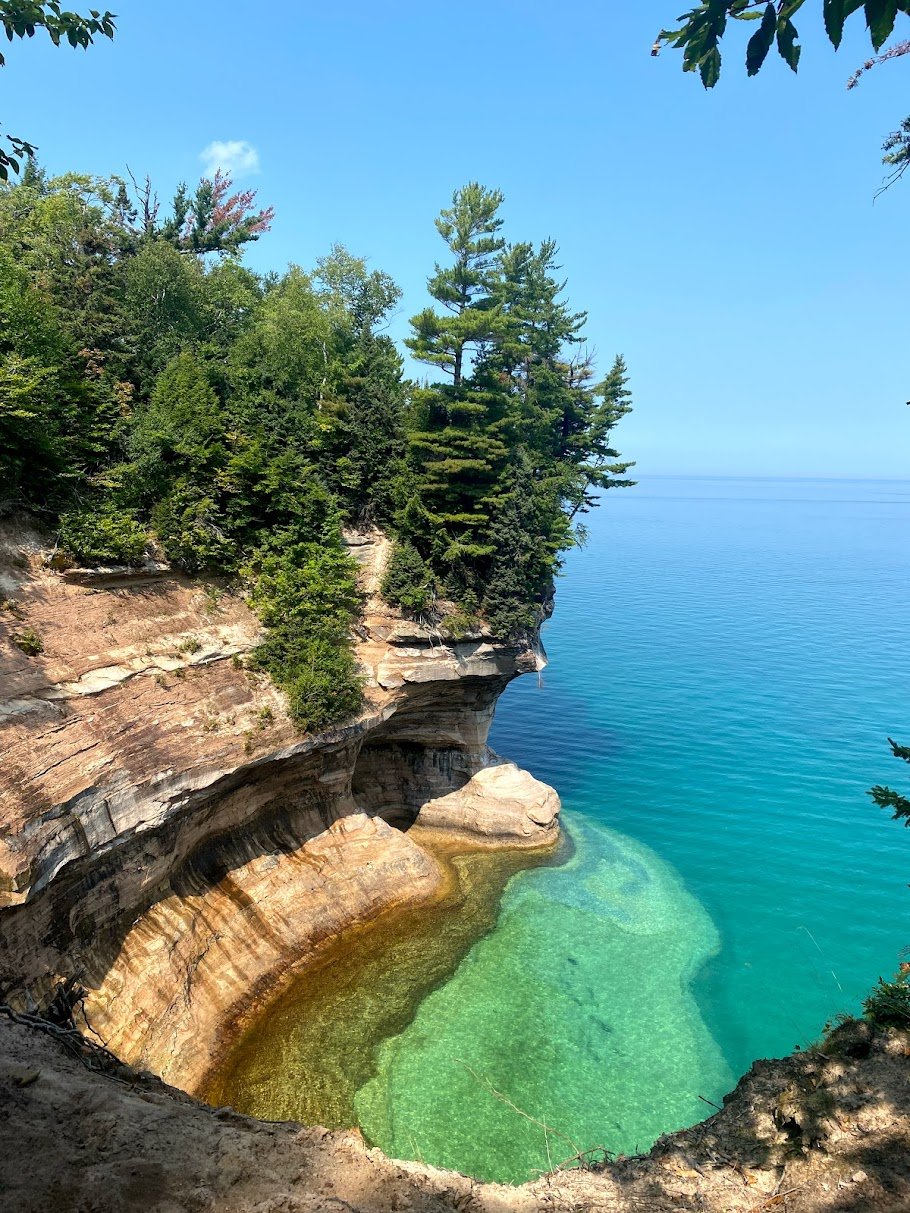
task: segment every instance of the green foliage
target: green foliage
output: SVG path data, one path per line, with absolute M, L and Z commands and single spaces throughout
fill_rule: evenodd
M 148 390 L 157 375 L 182 351 L 192 347 L 202 337 L 205 321 L 205 292 L 202 268 L 195 259 L 185 257 L 167 242 L 156 240 L 142 245 L 137 254 L 128 260 L 125 275 L 125 307 L 136 374 L 141 389 Z
M 705 88 L 716 85 L 721 69 L 720 43 L 726 32 L 729 20 L 758 23 L 748 42 L 746 53 L 746 70 L 751 77 L 760 70 L 775 43 L 780 57 L 796 72 L 798 67 L 801 51 L 793 18 L 806 0 L 704 0 L 677 18 L 681 24 L 677 29 L 660 31 L 653 53 L 658 53 L 662 42 L 682 51 L 684 71 L 698 71 Z M 826 33 L 834 48 L 840 47 L 845 22 L 862 9 L 873 50 L 878 51 L 892 34 L 898 13 L 910 14 L 910 0 L 823 0 L 822 8 Z
M 317 641 L 295 650 L 294 675 L 286 678 L 286 665 L 277 670 L 268 667 L 274 679 L 287 692 L 290 716 L 302 730 L 315 732 L 356 715 L 363 703 L 363 682 L 349 648 Z
M 39 29 L 44 30 L 55 47 L 65 41 L 73 48 L 87 48 L 98 35 L 113 39 L 115 29 L 113 12 L 92 10 L 87 17 L 63 9 L 59 0 L 0 0 L 0 21 L 8 41 L 33 37 Z M 0 148 L 0 181 L 8 180 L 10 173 L 19 174 L 22 159 L 34 156 L 36 148 L 24 139 L 13 136 L 3 136 L 8 148 Z M 5 56 L 0 52 L 0 68 L 6 64 Z
M 41 636 L 33 627 L 28 626 L 20 632 L 12 633 L 10 637 L 11 643 L 27 656 L 32 657 L 40 655 L 44 650 L 44 645 Z
M 231 351 L 230 360 L 234 388 L 249 397 L 257 393 L 266 409 L 277 412 L 273 401 L 280 402 L 280 415 L 274 419 L 283 421 L 286 430 L 298 427 L 304 418 L 312 419 L 327 383 L 328 355 L 333 346 L 330 319 L 320 304 L 309 277 L 298 267 L 291 267 L 286 276 L 269 290 Z
M 552 578 L 559 551 L 571 543 L 566 516 L 561 509 L 557 484 L 536 476 L 529 454 L 518 452 L 506 478 L 507 492 L 502 503 L 493 532 L 494 555 L 483 593 L 484 612 L 495 633 L 505 638 L 531 634 L 541 623 L 552 588 Z
M 904 970 L 891 980 L 880 979 L 870 995 L 862 1002 L 865 1016 L 879 1025 L 910 1029 L 910 972 Z
M 450 267 L 437 267 L 427 286 L 444 311 L 424 310 L 412 319 L 413 335 L 408 344 L 416 356 L 448 374 L 452 381 L 425 385 L 413 393 L 409 433 L 413 488 L 396 516 L 399 532 L 410 539 L 456 600 L 476 593 L 496 631 L 505 637 L 527 634 L 539 625 L 559 563 L 559 553 L 574 542 L 572 519 L 595 505 L 602 489 L 632 483 L 622 478 L 630 464 L 621 461 L 610 441 L 613 426 L 631 409 L 624 363 L 618 358 L 606 379 L 596 385 L 590 359 L 576 355 L 586 318 L 564 301 L 555 242 L 507 244 L 500 234 L 502 194 L 473 183 L 454 194 L 452 208 L 443 211 L 436 225 L 454 258 Z
M 405 540 L 399 540 L 394 545 L 382 581 L 381 592 L 386 601 L 415 616 L 426 612 L 434 600 L 433 579 L 430 569 L 413 544 Z
M 113 504 L 107 504 L 96 510 L 68 512 L 61 517 L 58 543 L 64 553 L 80 564 L 90 565 L 122 564 L 135 565 L 142 563 L 149 541 L 148 532 L 137 520 L 134 512 L 118 509 Z
M 269 231 L 274 213 L 273 209 L 253 211 L 256 193 L 248 190 L 231 193 L 233 186 L 231 178 L 218 170 L 213 179 L 201 178 L 192 200 L 188 195 L 185 184 L 180 185 L 173 201 L 172 214 L 156 234 L 181 251 L 202 255 L 208 253 L 237 254 L 244 244 L 257 240 L 262 233 Z
M 290 715 L 301 728 L 314 731 L 356 713 L 362 701 L 362 682 L 349 643 L 350 627 L 360 611 L 361 599 L 356 580 L 356 563 L 337 544 L 324 546 L 312 543 L 287 545 L 280 553 L 269 551 L 257 553 L 245 571 L 252 583 L 250 601 L 270 633 L 250 659 L 250 667 L 267 672 L 288 695 Z
M 436 221 L 450 257 L 429 279 L 435 306 L 414 317 L 411 347 L 444 381 L 417 385 L 403 381 L 401 356 L 383 329 L 401 294 L 391 278 L 336 244 L 310 274 L 293 265 L 284 275 L 258 276 L 236 257 L 271 219 L 220 175 L 194 191 L 178 190 L 171 213 L 161 222 L 151 186 L 73 174 L 50 179 L 31 161 L 19 184 L 0 188 L 0 508 L 20 503 L 61 518 L 61 547 L 80 563 L 134 563 L 156 542 L 171 561 L 191 574 L 242 575 L 267 634 L 251 666 L 268 672 L 284 692 L 301 728 L 323 728 L 356 712 L 363 692 L 350 637 L 360 606 L 352 564 L 339 539 L 343 523 L 382 524 L 396 540 L 382 590 L 392 604 L 461 635 L 488 621 L 505 637 L 529 634 L 547 611 L 561 552 L 576 541 L 575 517 L 595 505 L 601 489 L 628 482 L 609 435 L 629 407 L 623 363 L 598 384 L 589 360 L 577 355 L 586 316 L 567 305 L 553 242 L 507 244 L 502 234 L 501 193 L 471 182 Z
M 133 416 L 128 449 L 140 474 L 140 491 L 156 496 L 178 477 L 186 477 L 197 483 L 226 461 L 224 426 L 218 399 L 209 382 L 206 370 L 192 353 L 184 352 L 177 355 L 156 379 L 149 401 L 137 408 Z
M 66 411 L 60 388 L 64 343 L 52 304 L 28 283 L 27 275 L 6 250 L 0 250 L 0 482 L 5 499 L 20 502 L 43 498 L 67 463 L 64 425 Z
M 155 505 L 151 512 L 151 525 L 160 540 L 167 558 L 191 574 L 207 571 L 233 571 L 237 562 L 237 550 L 225 532 L 223 519 L 220 514 L 215 499 L 203 489 L 186 478 L 180 478 L 171 488 L 167 495 Z
M 658 55 L 663 43 L 683 51 L 683 70 L 698 72 L 705 87 L 712 88 L 718 81 L 721 69 L 720 43 L 726 33 L 728 20 L 758 23 L 747 43 L 745 60 L 748 76 L 754 76 L 760 71 L 775 44 L 780 56 L 796 73 L 801 55 L 798 31 L 792 19 L 806 0 L 704 0 L 677 18 L 682 23 L 677 29 L 660 31 L 651 53 Z M 910 0 L 821 0 L 826 35 L 835 49 L 840 47 L 846 21 L 861 12 L 865 20 L 873 52 L 878 53 L 894 31 L 898 14 L 910 15 Z M 910 162 L 910 121 L 909 117 L 885 140 L 883 163 L 891 167 L 881 188 L 885 190 L 903 175 Z M 905 38 L 864 63 L 848 82 L 847 88 L 853 88 L 864 73 L 879 64 L 910 53 L 910 41 Z
M 327 404 L 319 444 L 319 458 L 325 479 L 343 504 L 345 517 L 359 523 L 388 523 L 395 513 L 407 475 L 407 437 L 405 425 L 406 397 L 401 378 L 401 359 L 388 337 L 366 334 L 352 344 L 345 365 L 339 374 L 334 399 Z
M 869 795 L 879 807 L 891 810 L 893 819 L 898 820 L 903 820 L 905 827 L 910 826 L 910 799 L 888 787 L 877 785 L 870 790 Z M 900 745 L 888 737 L 888 741 L 894 756 L 906 762 L 910 762 L 910 747 Z
M 472 633 L 478 632 L 482 622 L 479 617 L 464 610 L 457 610 L 447 614 L 440 620 L 439 625 L 440 630 L 457 640 L 463 639 Z

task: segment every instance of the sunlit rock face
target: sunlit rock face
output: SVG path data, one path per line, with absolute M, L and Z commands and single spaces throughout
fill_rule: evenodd
M 479 769 L 464 786 L 427 802 L 421 807 L 416 820 L 417 825 L 471 836 L 490 844 L 520 844 L 537 847 L 556 837 L 561 803 L 555 791 L 512 763 L 495 761 Z
M 556 795 L 510 766 L 499 766 L 485 744 L 496 701 L 511 679 L 542 664 L 539 652 L 479 633 L 457 640 L 395 616 L 377 595 L 389 543 L 379 534 L 350 536 L 350 546 L 361 565 L 368 602 L 357 648 L 369 684 L 361 717 L 321 736 L 300 735 L 287 716 L 282 697 L 265 677 L 244 670 L 242 658 L 261 640 L 261 626 L 238 595 L 188 580 L 160 563 L 141 570 L 52 572 L 45 564 L 39 538 L 11 529 L 0 538 L 3 609 L 0 626 L 0 996 L 24 1004 L 43 1001 L 60 978 L 80 976 L 90 1023 L 123 1056 L 188 1087 L 198 1079 L 225 1029 L 287 969 L 344 929 L 386 910 L 439 896 L 443 879 L 435 862 L 405 830 L 415 821 L 505 845 L 555 842 Z M 14 641 L 28 627 L 41 638 L 41 654 L 29 657 Z

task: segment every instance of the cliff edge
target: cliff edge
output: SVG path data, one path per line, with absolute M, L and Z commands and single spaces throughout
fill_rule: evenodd
M 120 1056 L 193 1090 L 238 1014 L 282 975 L 342 930 L 388 910 L 441 896 L 444 877 L 432 856 L 407 834 L 414 821 L 489 845 L 548 847 L 557 838 L 559 801 L 553 791 L 488 751 L 487 736 L 496 701 L 509 681 L 543 661 L 533 646 L 501 644 L 485 630 L 458 638 L 399 617 L 377 595 L 389 543 L 380 533 L 349 535 L 348 544 L 361 566 L 366 605 L 356 650 L 366 679 L 365 707 L 357 719 L 316 736 L 298 732 L 270 680 L 245 668 L 244 657 L 261 641 L 261 627 L 240 596 L 221 586 L 191 580 L 160 562 L 137 569 L 51 570 L 41 538 L 17 526 L 0 535 L 0 742 L 4 755 L 0 800 L 0 999 L 23 1009 L 45 1005 L 58 981 L 75 980 L 86 992 L 87 1021 Z
M 44 1213 L 50 1209 L 100 1213 L 385 1213 L 400 1209 L 418 1213 L 754 1213 L 904 1213 L 910 1206 L 910 1094 L 907 1034 L 858 1024 L 839 1030 L 822 1051 L 754 1065 L 719 1111 L 703 1124 L 660 1140 L 649 1155 L 585 1169 L 559 1170 L 521 1188 L 479 1183 L 463 1175 L 391 1160 L 365 1144 L 359 1134 L 252 1120 L 225 1108 L 213 1110 L 152 1077 L 9 1020 L 0 1013 L 0 1209 Z
M 819 1050 L 754 1065 L 716 1115 L 689 1130 L 662 1138 L 647 1157 L 601 1161 L 595 1151 L 520 1189 L 483 1183 L 369 1150 L 359 1134 L 256 1121 L 189 1097 L 242 1009 L 344 927 L 442 895 L 443 873 L 408 828 L 414 823 L 480 845 L 550 847 L 557 837 L 559 803 L 554 791 L 489 752 L 487 735 L 496 700 L 510 680 L 543 661 L 534 647 L 503 645 L 484 631 L 456 638 L 401 619 L 376 594 L 388 544 L 377 534 L 348 537 L 362 567 L 367 604 L 357 649 L 367 680 L 365 711 L 345 726 L 315 737 L 297 733 L 270 681 L 245 669 L 244 657 L 260 640 L 260 626 L 240 597 L 219 586 L 194 582 L 162 564 L 133 569 L 51 571 L 41 537 L 18 527 L 0 535 L 0 1004 L 0 1112 L 0 1209 L 36 1213 L 53 1208 L 89 1213 L 315 1213 L 322 1210 L 603 1213 L 759 1213 L 893 1213 L 910 1208 L 910 1039 L 898 1030 L 847 1024 Z M 66 979 L 85 988 L 88 1025 L 113 1052 L 32 1015 Z

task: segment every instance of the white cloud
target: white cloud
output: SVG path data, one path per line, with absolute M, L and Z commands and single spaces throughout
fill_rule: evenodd
M 204 163 L 206 176 L 212 177 L 218 169 L 233 178 L 258 173 L 260 167 L 258 151 L 248 142 L 240 140 L 214 140 L 200 154 L 200 158 Z

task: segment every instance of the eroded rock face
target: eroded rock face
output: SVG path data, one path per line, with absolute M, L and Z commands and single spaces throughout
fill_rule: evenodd
M 339 931 L 388 909 L 437 897 L 443 879 L 433 859 L 404 831 L 431 801 L 439 826 L 503 846 L 555 842 L 556 795 L 510 765 L 483 775 L 493 758 L 485 744 L 496 701 L 510 680 L 543 660 L 532 648 L 506 646 L 481 633 L 457 640 L 395 616 L 376 594 L 389 544 L 380 534 L 351 537 L 369 599 L 357 650 L 369 682 L 362 716 L 321 736 L 300 735 L 287 716 L 283 699 L 266 677 L 247 672 L 241 659 L 261 640 L 261 626 L 237 594 L 191 581 L 160 563 L 142 570 L 53 573 L 43 563 L 40 544 L 22 545 L 15 534 L 0 537 L 0 573 L 5 600 L 0 623 L 0 995 L 21 1005 L 42 1002 L 59 979 L 80 974 L 90 1023 L 121 1055 L 190 1088 L 206 1068 L 225 1025 L 285 970 Z M 26 628 L 40 639 L 42 652 L 31 657 L 16 644 Z

